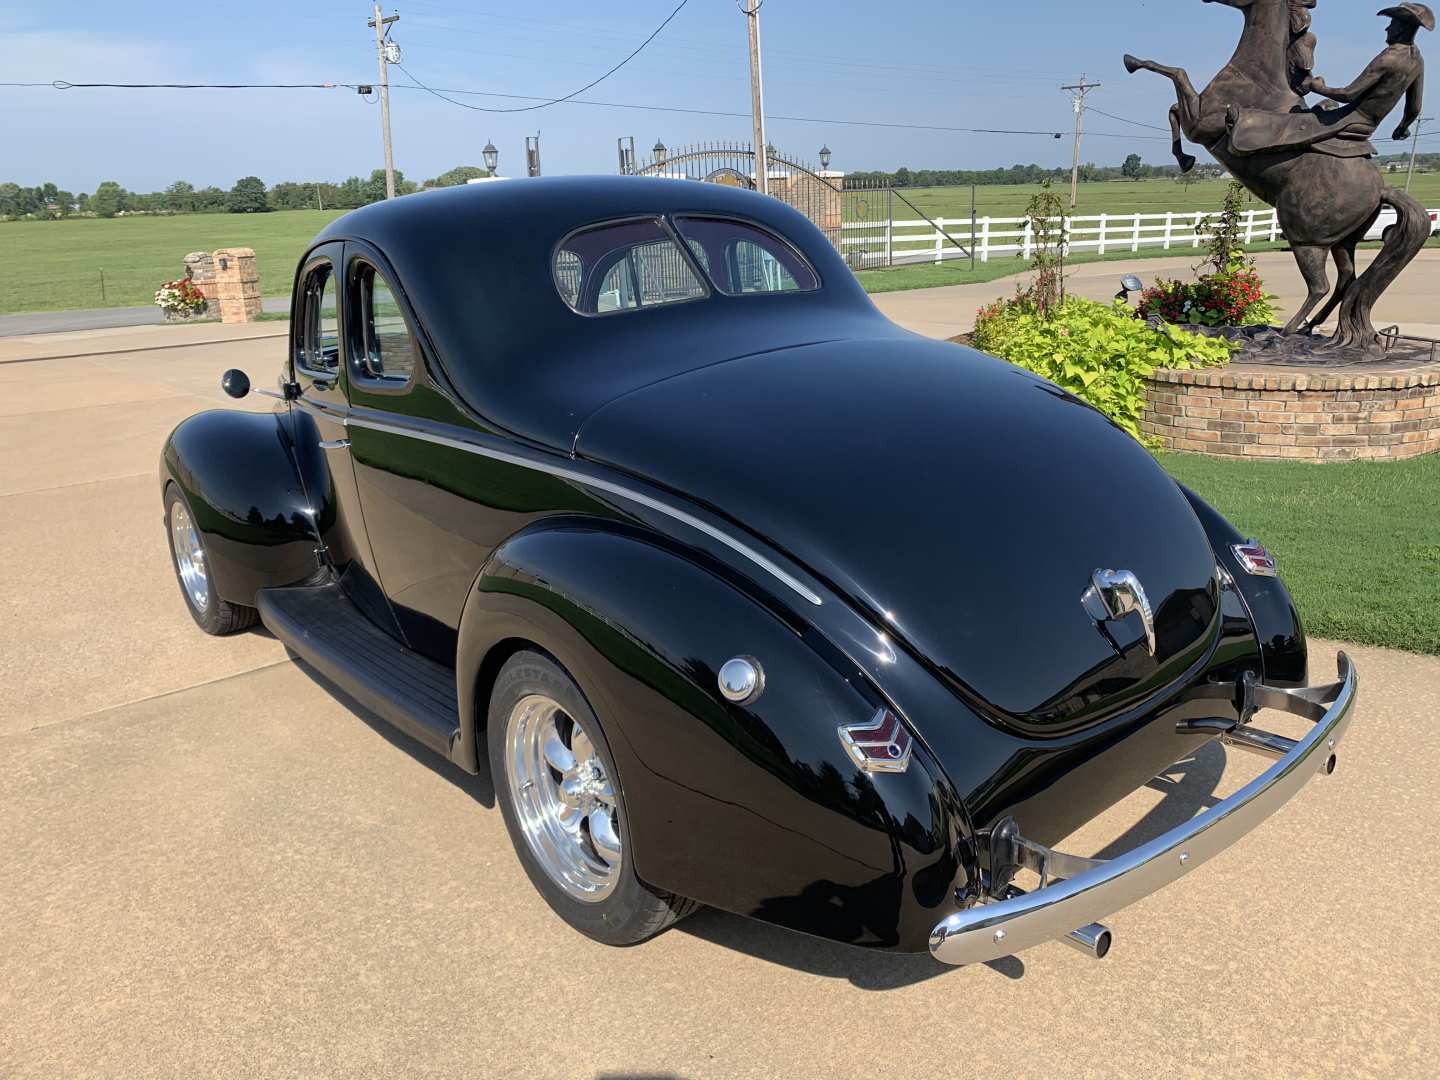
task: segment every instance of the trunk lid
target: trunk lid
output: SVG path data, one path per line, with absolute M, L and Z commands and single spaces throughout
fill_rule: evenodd
M 1013 365 L 954 345 L 913 338 L 808 345 L 716 363 L 633 391 L 601 407 L 580 425 L 576 454 L 645 478 L 723 513 L 826 579 L 995 719 L 1038 733 L 1056 734 L 1098 721 L 1170 685 L 1207 651 L 1219 629 L 1214 557 L 1204 531 L 1177 485 L 1133 439 L 1076 398 Z M 1153 612 L 1156 649 L 1151 656 L 1140 616 L 1132 613 L 1098 626 L 1080 599 L 1098 569 L 1130 570 L 1143 586 Z

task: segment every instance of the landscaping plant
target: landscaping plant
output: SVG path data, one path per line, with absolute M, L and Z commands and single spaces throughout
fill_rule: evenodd
M 169 316 L 182 318 L 200 314 L 206 310 L 207 302 L 203 293 L 188 277 L 163 283 L 155 293 L 154 302 Z
M 980 310 L 973 335 L 974 346 L 1044 377 L 1102 411 L 1137 440 L 1146 441 L 1139 432 L 1146 381 L 1156 368 L 1187 369 L 1227 363 L 1234 346 L 1224 339 L 1206 337 L 1164 322 L 1156 327 L 1133 317 L 1132 310 L 1120 302 L 1106 304 L 1070 296 L 1043 313 L 1029 297 L 1022 293 L 1015 298 L 999 300 Z
M 1208 235 L 1206 264 L 1212 269 L 1195 280 L 1159 279 L 1142 294 L 1137 310 L 1139 318 L 1157 317 L 1171 323 L 1223 326 L 1267 325 L 1274 321 L 1275 310 L 1254 262 L 1245 252 L 1241 236 L 1244 189 L 1233 181 L 1228 187 L 1221 212 L 1213 218 L 1207 218 L 1202 227 Z

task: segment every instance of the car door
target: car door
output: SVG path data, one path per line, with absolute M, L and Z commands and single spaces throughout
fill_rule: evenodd
M 344 249 L 340 242 L 318 246 L 309 254 L 297 280 L 292 300 L 291 363 L 299 392 L 292 405 L 296 459 L 321 543 L 321 559 L 333 568 L 343 589 L 362 612 L 388 632 L 401 636 L 380 584 L 361 509 L 347 430 L 349 404 L 343 345 L 345 325 L 340 295 Z

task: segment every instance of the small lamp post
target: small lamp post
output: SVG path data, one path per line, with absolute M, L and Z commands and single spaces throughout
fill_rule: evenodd
M 493 142 L 488 141 L 482 151 L 482 155 L 487 169 L 492 176 L 497 175 L 498 159 L 498 149 L 494 146 Z
M 666 160 L 668 151 L 663 142 L 657 139 L 657 142 L 652 149 L 656 165 L 663 165 Z
M 822 171 L 829 171 L 832 153 L 828 145 L 823 145 L 819 152 L 819 160 Z

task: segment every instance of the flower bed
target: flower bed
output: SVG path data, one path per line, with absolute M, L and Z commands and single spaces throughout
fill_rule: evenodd
M 204 313 L 208 305 L 204 293 L 187 277 L 177 280 L 163 283 L 155 293 L 154 303 L 162 309 L 168 318 L 190 318 Z

